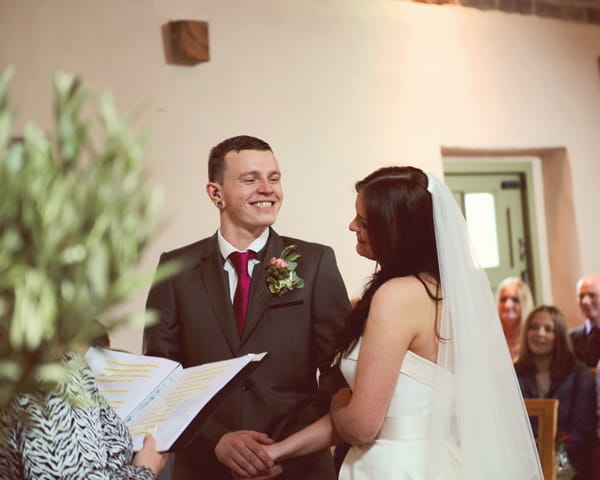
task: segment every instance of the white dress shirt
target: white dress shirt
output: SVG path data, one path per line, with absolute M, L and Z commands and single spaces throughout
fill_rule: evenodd
M 217 235 L 219 249 L 221 254 L 225 260 L 223 267 L 228 274 L 230 299 L 233 304 L 233 301 L 238 280 L 237 274 L 233 265 L 229 257 L 231 253 L 241 251 L 236 248 L 223 237 L 219 228 Z M 252 242 L 248 247 L 246 251 L 250 250 L 258 253 L 267 243 L 269 236 L 270 229 L 266 228 L 263 233 Z M 252 274 L 255 265 L 261 262 L 258 258 L 249 259 L 248 266 L 248 273 L 251 278 Z

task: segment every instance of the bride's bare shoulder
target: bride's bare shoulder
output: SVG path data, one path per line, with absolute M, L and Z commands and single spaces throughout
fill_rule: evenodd
M 374 293 L 366 324 L 365 337 L 378 338 L 377 349 L 389 344 L 402 345 L 429 359 L 436 357 L 429 353 L 433 348 L 433 336 L 429 334 L 434 331 L 437 312 L 436 300 L 432 299 L 428 291 L 436 297 L 436 281 L 423 280 L 428 287 L 427 290 L 420 279 L 413 277 L 397 277 L 386 282 Z M 425 339 L 424 345 L 416 344 L 415 341 L 421 338 Z
M 437 296 L 437 283 L 435 279 L 426 275 L 422 275 L 420 279 L 413 276 L 398 277 L 390 279 L 381 286 L 375 294 L 373 301 L 377 300 L 382 301 L 401 302 L 406 301 L 419 302 L 420 300 L 427 301 L 431 301 L 430 294 Z
M 400 313 L 405 321 L 409 317 L 419 316 L 431 310 L 434 301 L 429 294 L 436 295 L 436 290 L 435 283 L 428 283 L 427 279 L 425 282 L 429 288 L 427 290 L 422 282 L 418 278 L 406 276 L 390 279 L 381 286 L 375 293 L 371 302 L 370 317 L 378 317 L 383 319 L 390 318 L 397 318 Z

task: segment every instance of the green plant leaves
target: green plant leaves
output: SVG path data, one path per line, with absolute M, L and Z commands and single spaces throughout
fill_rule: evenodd
M 51 81 L 54 94 L 54 127 L 49 133 L 30 121 L 20 134 L 13 131 L 13 115 L 8 94 L 13 69 L 8 69 L 0 78 L 0 381 L 0 407 L 17 391 L 29 391 L 41 382 L 55 382 L 62 377 L 56 363 L 64 353 L 74 350 L 98 334 L 90 324 L 127 299 L 141 286 L 148 286 L 151 276 L 131 273 L 139 261 L 143 248 L 148 244 L 155 227 L 162 196 L 160 191 L 150 186 L 141 168 L 147 136 L 133 132 L 127 118 L 118 114 L 109 94 L 94 99 L 72 75 L 56 74 Z M 111 326 L 143 321 L 147 314 L 139 312 L 132 321 L 127 317 L 109 321 Z

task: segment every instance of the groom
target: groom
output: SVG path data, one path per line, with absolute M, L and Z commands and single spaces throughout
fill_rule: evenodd
M 209 198 L 218 210 L 220 218 L 219 228 L 213 236 L 163 254 L 159 263 L 177 259 L 185 264 L 181 272 L 151 288 L 146 308 L 157 311 L 160 321 L 144 330 L 144 354 L 168 357 L 180 362 L 185 367 L 236 357 L 248 353 L 269 352 L 269 356 L 236 391 L 232 392 L 202 428 L 192 446 L 175 455 L 175 479 L 231 479 L 231 472 L 241 476 L 265 475 L 274 476 L 282 470 L 285 480 L 335 480 L 336 476 L 330 453 L 325 451 L 273 466 L 262 445 L 281 439 L 311 423 L 328 411 L 330 396 L 345 385 L 338 369 L 331 366 L 335 348 L 335 338 L 350 308 L 346 291 L 330 247 L 278 235 L 272 228 L 283 198 L 279 166 L 269 145 L 260 139 L 248 136 L 239 136 L 224 140 L 211 150 L 208 163 L 209 179 L 206 189 Z M 286 279 L 278 280 L 266 269 L 271 259 L 281 257 L 283 250 L 292 244 L 297 247 L 292 253 L 298 253 L 296 275 L 304 281 L 295 284 L 288 292 L 283 286 Z M 317 368 L 320 373 L 317 385 Z

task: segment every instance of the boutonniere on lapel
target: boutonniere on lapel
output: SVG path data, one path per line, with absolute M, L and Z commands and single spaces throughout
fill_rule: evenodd
M 297 288 L 303 288 L 304 284 L 303 279 L 298 276 L 295 271 L 297 264 L 296 260 L 302 255 L 293 252 L 298 247 L 295 245 L 288 245 L 282 252 L 279 257 L 272 257 L 266 268 L 268 275 L 266 279 L 267 284 L 271 293 L 281 296 Z

